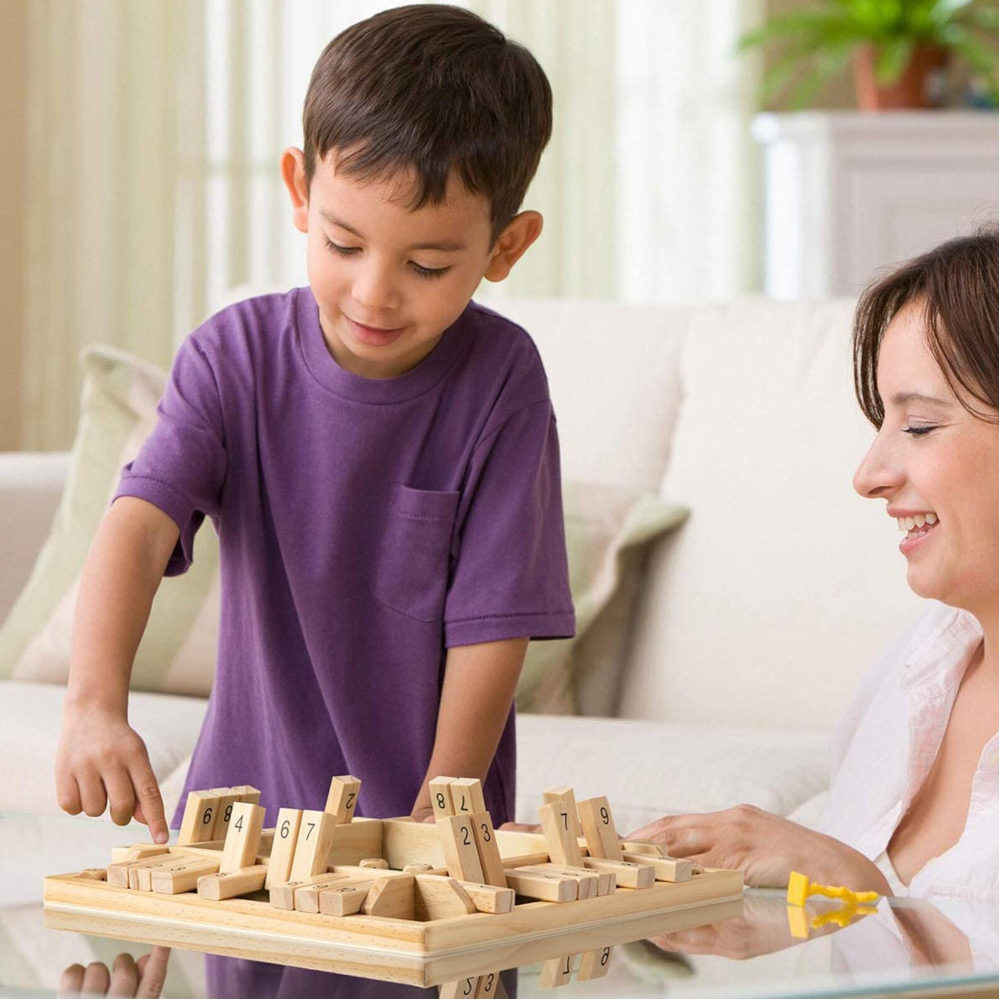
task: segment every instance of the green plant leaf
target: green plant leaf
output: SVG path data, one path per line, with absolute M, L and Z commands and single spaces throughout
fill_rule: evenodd
M 890 86 L 898 81 L 902 76 L 912 57 L 915 46 L 914 40 L 903 38 L 884 44 L 877 50 L 875 60 L 875 77 L 879 86 Z

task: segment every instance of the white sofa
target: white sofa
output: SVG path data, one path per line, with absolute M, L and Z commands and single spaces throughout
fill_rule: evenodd
M 753 297 L 725 307 L 644 307 L 587 301 L 508 301 L 498 307 L 532 331 L 546 364 L 559 423 L 565 477 L 655 492 L 692 507 L 690 520 L 657 544 L 648 560 L 624 657 L 602 665 L 591 703 L 620 718 L 522 716 L 519 722 L 518 817 L 533 820 L 543 787 L 572 782 L 580 795 L 609 794 L 621 829 L 629 830 L 667 811 L 715 809 L 743 801 L 806 818 L 826 783 L 826 739 L 851 692 L 885 643 L 920 609 L 906 585 L 903 562 L 895 547 L 896 529 L 880 505 L 860 500 L 851 489 L 851 475 L 873 436 L 853 401 L 849 351 L 851 302 L 781 303 Z M 0 681 L 0 811 L 57 812 L 51 777 L 63 694 L 61 687 Z M 66 455 L 0 454 L 0 522 L 6 530 L 0 574 L 0 619 L 27 577 L 58 501 L 66 468 Z M 167 799 L 176 796 L 206 705 L 199 699 L 135 693 L 130 718 L 146 740 Z

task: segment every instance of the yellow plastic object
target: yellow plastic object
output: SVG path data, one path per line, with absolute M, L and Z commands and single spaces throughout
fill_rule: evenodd
M 813 895 L 820 895 L 828 897 L 841 899 L 846 903 L 855 905 L 862 903 L 874 901 L 880 898 L 879 893 L 872 891 L 856 892 L 842 886 L 827 886 L 809 882 L 808 876 L 794 871 L 790 873 L 788 888 L 787 903 L 798 906 L 804 906 L 807 897 Z
M 795 938 L 806 939 L 809 937 L 809 926 L 807 914 L 804 908 L 794 905 L 787 905 L 787 912 L 790 935 Z
M 859 906 L 853 903 L 848 903 L 838 908 L 816 916 L 812 921 L 811 926 L 817 929 L 829 923 L 834 923 L 842 928 L 851 924 L 856 917 L 863 917 L 877 912 L 877 908 L 869 906 Z

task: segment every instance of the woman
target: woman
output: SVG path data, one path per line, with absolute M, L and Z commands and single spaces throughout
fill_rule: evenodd
M 674 853 L 711 866 L 744 869 L 748 885 L 784 885 L 791 870 L 805 871 L 813 880 L 894 894 L 949 896 L 997 902 L 998 592 L 998 240 L 995 226 L 972 237 L 951 240 L 874 283 L 863 295 L 856 313 L 853 338 L 856 393 L 862 409 L 878 433 L 854 478 L 855 489 L 866 498 L 886 501 L 887 512 L 906 534 L 899 547 L 907 562 L 907 581 L 916 594 L 934 601 L 874 667 L 834 733 L 832 788 L 819 833 L 747 805 L 712 814 L 666 817 L 632 835 L 662 841 Z

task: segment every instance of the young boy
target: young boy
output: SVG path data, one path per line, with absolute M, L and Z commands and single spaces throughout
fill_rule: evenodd
M 563 533 L 556 428 L 543 368 L 531 339 L 517 326 L 469 300 L 482 279 L 501 281 L 542 230 L 539 213 L 517 211 L 551 132 L 551 95 L 545 75 L 531 54 L 469 11 L 422 4 L 384 12 L 345 30 L 328 45 L 314 69 L 304 108 L 304 150 L 286 149 L 281 165 L 297 228 L 307 235 L 308 287 L 249 300 L 220 311 L 189 337 L 178 353 L 154 433 L 122 479 L 87 559 L 79 596 L 57 777 L 60 806 L 72 813 L 101 814 L 109 801 L 114 821 L 142 820 L 158 843 L 168 838 L 163 807 L 141 738 L 127 724 L 127 694 L 131 664 L 161 575 L 182 573 L 191 565 L 195 533 L 207 515 L 220 533 L 223 591 L 215 687 L 184 790 L 253 783 L 272 821 L 279 806 L 322 809 L 331 775 L 352 773 L 363 779 L 358 812 L 374 816 L 431 813 L 426 780 L 438 773 L 481 777 L 495 823 L 513 819 L 515 765 L 512 699 L 528 639 L 570 636 L 574 629 Z

